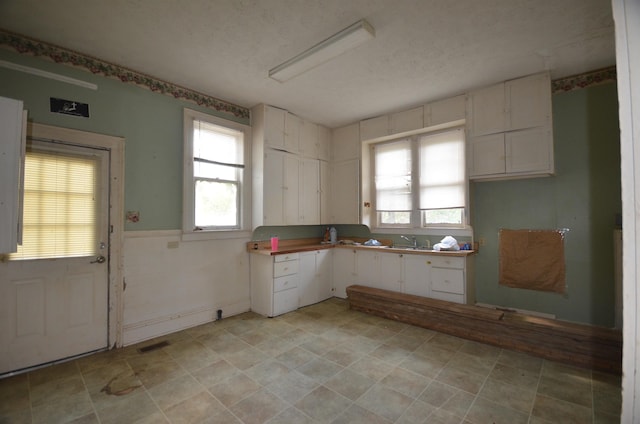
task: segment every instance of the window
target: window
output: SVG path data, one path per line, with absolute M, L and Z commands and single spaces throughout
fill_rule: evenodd
M 26 153 L 24 175 L 23 226 L 23 241 L 16 252 L 8 256 L 12 260 L 92 256 L 96 253 L 96 225 L 99 196 L 96 192 L 99 173 L 99 162 L 97 157 L 89 155 L 78 155 L 53 151 L 40 151 L 29 148 Z
M 217 118 L 185 108 L 185 144 L 184 225 L 185 232 L 213 230 L 240 230 L 243 226 L 245 163 L 245 143 L 247 127 L 243 125 Z
M 371 145 L 375 194 L 375 212 L 378 227 L 398 228 L 433 227 L 464 227 L 466 223 L 465 212 L 466 208 L 467 188 L 465 168 L 465 147 L 464 132 L 461 128 L 433 133 L 420 134 L 405 138 Z

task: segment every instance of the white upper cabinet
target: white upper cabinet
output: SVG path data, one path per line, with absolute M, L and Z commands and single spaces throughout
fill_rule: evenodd
M 478 180 L 517 178 L 552 175 L 554 171 L 553 142 L 550 77 L 547 72 L 505 82 L 471 92 L 468 98 L 469 115 L 468 158 L 470 178 Z
M 300 149 L 300 136 L 302 129 L 303 123 L 303 119 L 289 112 L 286 112 L 285 119 L 284 142 L 284 149 L 289 152 L 294 153 L 298 153 Z
M 424 127 L 424 108 L 421 106 L 416 108 L 364 120 L 360 122 L 360 141 L 366 141 L 378 138 L 410 131 L 418 130 Z
M 351 160 L 341 161 L 332 163 L 332 172 L 330 177 L 331 185 L 331 203 L 330 207 L 331 213 L 331 223 L 336 224 L 360 224 L 359 208 L 360 195 L 360 171 L 359 160 L 353 159 Z
M 312 122 L 306 120 L 302 120 L 300 130 L 299 145 L 299 149 L 301 156 L 317 159 L 319 154 L 318 149 L 318 125 Z
M 389 135 L 389 116 L 387 115 L 377 117 L 368 119 L 360 121 L 360 141 L 366 141 L 382 137 Z
M 325 161 L 329 161 L 331 159 L 330 154 L 331 132 L 327 127 L 318 124 L 317 128 L 318 136 L 317 135 L 318 143 L 318 159 Z
M 389 135 L 391 135 L 420 129 L 424 127 L 423 117 L 424 119 L 424 110 L 423 106 L 418 107 L 389 115 Z
M 262 104 L 264 117 L 264 143 L 268 146 L 277 149 L 285 149 L 285 117 L 287 112 L 285 110 Z
M 320 224 L 320 214 L 321 210 L 320 197 L 320 161 L 316 159 L 299 159 L 299 216 L 298 223 L 306 225 L 316 225 Z
M 24 159 L 26 128 L 26 117 L 23 113 L 23 101 L 0 97 L 0 182 L 0 218 L 0 253 L 9 253 L 16 252 L 19 239 L 18 235 L 20 218 L 20 208 L 22 192 L 22 178 Z
M 342 127 L 333 129 L 331 136 L 331 161 L 340 161 L 354 159 L 359 159 L 361 154 L 360 135 L 360 123 L 355 123 Z
M 427 127 L 465 119 L 466 115 L 466 95 L 460 95 L 458 96 L 441 100 L 430 103 L 424 106 L 424 126 Z

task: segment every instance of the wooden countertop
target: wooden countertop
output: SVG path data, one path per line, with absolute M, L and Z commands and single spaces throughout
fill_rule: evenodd
M 247 251 L 251 253 L 269 256 L 329 249 L 336 248 L 362 250 L 378 250 L 385 252 L 403 254 L 449 256 L 465 257 L 477 253 L 473 250 L 447 251 L 439 251 L 398 247 L 391 247 L 391 240 L 381 240 L 383 246 L 367 246 L 360 244 L 367 240 L 358 240 L 350 239 L 346 244 L 344 240 L 339 240 L 337 245 L 325 243 L 320 239 L 297 239 L 295 240 L 280 240 L 278 250 L 273 251 L 270 247 L 270 241 L 253 241 L 247 243 Z M 357 244 L 350 244 L 354 242 Z

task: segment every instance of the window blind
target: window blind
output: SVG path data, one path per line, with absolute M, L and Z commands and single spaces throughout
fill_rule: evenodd
M 420 199 L 419 209 L 425 210 L 430 209 L 460 208 L 465 206 L 465 144 L 462 130 L 455 130 L 421 137 L 419 141 L 420 145 L 419 149 L 420 161 L 419 169 Z
M 412 208 L 411 173 L 412 166 L 411 155 L 411 142 L 407 139 L 398 141 L 378 144 L 373 147 L 375 155 L 375 160 L 374 167 L 375 173 L 376 209 L 379 211 L 410 211 Z
M 98 159 L 90 156 L 78 156 L 54 152 L 41 152 L 27 151 L 25 160 L 23 223 L 23 242 L 16 253 L 10 255 L 10 259 L 28 259 L 91 256 L 97 252 L 96 234 L 96 225 L 98 208 L 97 203 L 96 182 L 98 175 Z

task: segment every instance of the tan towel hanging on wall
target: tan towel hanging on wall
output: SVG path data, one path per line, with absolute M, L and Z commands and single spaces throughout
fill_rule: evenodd
M 499 284 L 517 288 L 565 293 L 565 276 L 564 231 L 556 230 L 515 230 L 501 229 L 499 235 Z

